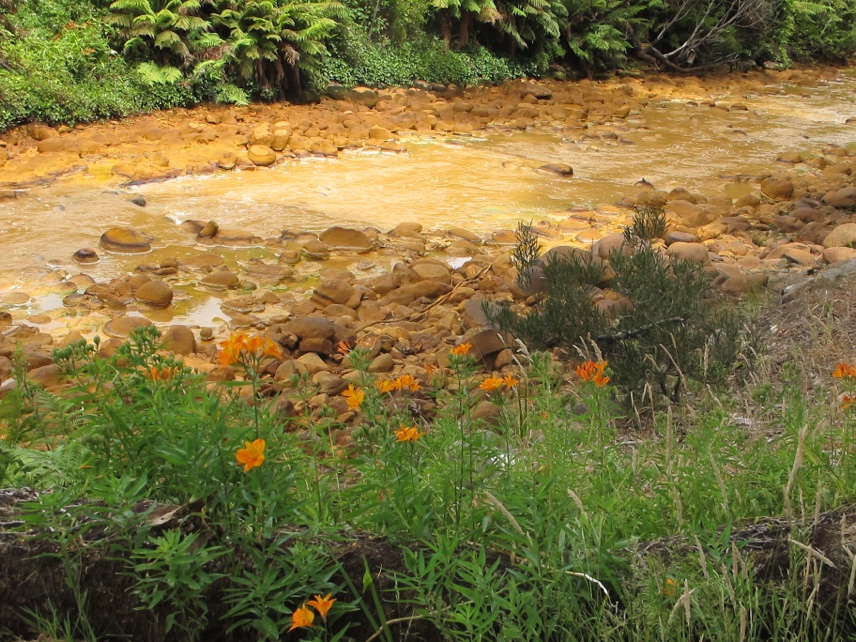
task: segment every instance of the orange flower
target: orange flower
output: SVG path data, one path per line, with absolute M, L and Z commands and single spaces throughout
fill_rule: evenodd
M 388 380 L 375 381 L 375 385 L 381 393 L 387 393 L 397 389 L 396 381 Z
M 672 578 L 666 578 L 662 590 L 662 594 L 668 596 L 673 596 L 676 592 L 680 586 L 680 583 L 676 580 Z
M 496 390 L 501 387 L 503 383 L 503 379 L 499 377 L 492 377 L 487 378 L 481 383 L 479 387 L 484 391 L 491 392 Z
M 236 453 L 236 458 L 239 464 L 243 464 L 245 473 L 250 471 L 253 467 L 261 466 L 265 459 L 264 451 L 266 446 L 265 439 L 257 439 L 252 442 L 246 441 L 245 448 L 239 449 Z
M 840 406 L 842 410 L 850 408 L 856 401 L 856 396 L 851 396 L 846 394 L 842 394 Z
M 314 598 L 306 603 L 316 609 L 323 619 L 326 620 L 328 612 L 336 600 L 335 598 L 331 598 L 331 594 L 328 594 L 322 598 L 320 595 L 314 595 Z
M 356 388 L 352 384 L 348 384 L 348 389 L 341 393 L 346 399 L 348 407 L 354 410 L 358 410 L 362 405 L 365 396 L 363 391 Z
M 454 347 L 450 351 L 451 354 L 455 356 L 463 356 L 467 355 L 470 351 L 472 347 L 471 343 L 464 343 Z
M 231 334 L 229 339 L 220 343 L 223 348 L 218 357 L 218 360 L 221 366 L 227 366 L 240 361 L 241 351 L 245 346 L 247 339 L 247 335 L 243 334 Z
M 407 427 L 402 424 L 400 429 L 394 431 L 397 441 L 402 442 L 415 442 L 425 433 L 419 431 L 417 427 Z
M 512 388 L 520 383 L 514 376 L 509 374 L 503 377 L 503 381 L 508 389 Z
M 425 364 L 424 368 L 429 377 L 433 376 L 438 370 L 438 366 L 430 364 Z
M 603 372 L 608 364 L 608 361 L 603 361 L 595 362 L 588 360 L 576 368 L 576 374 L 584 381 L 590 381 L 594 383 L 599 387 L 602 387 L 610 381 L 609 377 L 604 376 Z
M 416 391 L 421 388 L 420 384 L 417 382 L 413 376 L 408 374 L 409 375 L 403 375 L 396 379 L 394 383 L 396 389 L 401 390 L 408 388 L 412 391 Z
M 178 367 L 170 368 L 163 368 L 153 367 L 145 372 L 146 377 L 154 381 L 166 381 L 178 375 L 180 370 Z
M 832 376 L 836 378 L 856 378 L 856 368 L 852 365 L 843 362 L 836 365 L 836 369 L 832 372 Z
M 294 611 L 292 615 L 292 625 L 288 630 L 289 632 L 297 628 L 306 627 L 312 627 L 315 616 L 312 610 L 310 609 L 305 604 Z
M 351 350 L 351 346 L 348 342 L 343 340 L 337 344 L 337 352 L 343 356 L 347 356 Z

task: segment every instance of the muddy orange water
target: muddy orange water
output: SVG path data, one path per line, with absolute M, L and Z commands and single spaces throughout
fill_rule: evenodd
M 268 169 L 216 173 L 121 189 L 85 173 L 46 187 L 29 189 L 26 198 L 0 202 L 0 240 L 5 251 L 0 267 L 0 303 L 19 289 L 35 296 L 19 307 L 19 315 L 59 310 L 63 294 L 50 289 L 58 268 L 73 274 L 83 271 L 99 280 L 129 271 L 141 262 L 192 251 L 196 240 L 178 224 L 188 219 L 215 220 L 223 227 L 248 230 L 262 237 L 278 237 L 282 230 L 319 231 L 332 225 L 373 226 L 385 231 L 404 221 L 420 221 L 428 230 L 462 226 L 478 233 L 515 226 L 518 220 L 560 220 L 571 207 L 594 207 L 636 192 L 632 185 L 643 177 L 662 190 L 682 186 L 711 197 L 725 193 L 734 198 L 754 188 L 746 179 L 774 169 L 776 156 L 786 150 L 819 149 L 825 144 L 841 145 L 856 142 L 856 126 L 844 122 L 856 113 L 856 70 L 849 69 L 813 87 L 779 84 L 760 86 L 757 91 L 720 89 L 706 94 L 656 97 L 640 110 L 615 123 L 592 124 L 568 137 L 568 130 L 545 128 L 519 132 L 495 130 L 476 136 L 402 138 L 408 153 L 343 152 L 338 159 L 292 160 Z M 99 250 L 103 260 L 94 266 L 77 266 L 70 256 L 81 247 L 97 248 L 102 231 L 117 225 L 139 228 L 155 238 L 153 255 L 114 256 Z M 210 320 L 219 313 L 216 304 L 190 296 L 161 320 Z M 265 249 L 216 249 L 231 263 L 253 255 L 271 256 Z M 575 168 L 573 178 L 563 178 L 535 169 L 544 163 L 565 163 Z M 705 106 L 704 99 L 719 104 L 741 103 L 747 110 Z M 149 204 L 144 208 L 128 203 L 129 195 L 142 195 Z

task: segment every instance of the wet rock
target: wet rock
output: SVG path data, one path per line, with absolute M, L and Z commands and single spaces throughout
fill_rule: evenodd
M 345 96 L 347 100 L 354 103 L 363 105 L 371 109 L 375 107 L 380 100 L 378 93 L 370 89 L 363 87 L 357 87 L 348 91 Z
M 838 190 L 827 192 L 822 199 L 824 203 L 833 207 L 845 209 L 856 207 L 856 186 L 851 185 L 842 188 Z
M 262 123 L 254 128 L 249 138 L 249 143 L 251 147 L 254 146 L 271 147 L 274 137 L 271 127 L 269 123 Z
M 293 132 L 288 123 L 277 123 L 273 132 L 273 138 L 270 147 L 276 151 L 281 152 L 286 148 L 293 134 Z
M 173 299 L 174 294 L 170 287 L 164 282 L 160 280 L 150 280 L 139 287 L 134 294 L 138 300 L 156 307 L 166 307 L 170 305 Z
M 359 252 L 366 252 L 372 249 L 372 242 L 364 232 L 357 230 L 338 226 L 334 226 L 326 230 L 319 235 L 319 240 L 326 246 L 332 249 L 341 250 L 351 250 Z
M 218 233 L 219 229 L 219 225 L 214 221 L 209 221 L 197 234 L 197 238 L 209 238 L 214 237 Z
M 329 339 L 336 333 L 336 326 L 326 318 L 318 316 L 298 316 L 289 320 L 283 327 L 283 332 L 293 334 L 301 339 L 306 338 L 312 338 Z
M 238 286 L 240 281 L 237 275 L 230 271 L 226 270 L 222 270 L 212 272 L 206 275 L 201 281 L 202 284 L 208 286 L 218 288 L 234 288 Z
M 100 244 L 102 248 L 110 252 L 123 253 L 142 253 L 149 252 L 151 249 L 149 236 L 139 231 L 129 228 L 115 227 L 104 232 L 100 238 Z
M 569 177 L 573 176 L 574 172 L 573 168 L 569 165 L 561 163 L 548 163 L 541 166 L 537 169 L 563 177 Z
M 238 157 L 235 153 L 231 152 L 223 153 L 217 161 L 217 164 L 219 168 L 226 171 L 234 169 L 236 166 L 238 161 Z
M 856 245 L 856 223 L 845 223 L 834 228 L 823 240 L 822 244 L 824 248 L 841 247 L 851 247 Z
M 129 202 L 140 207 L 146 207 L 147 203 L 146 199 L 142 196 L 138 195 L 129 199 Z
M 165 349 L 177 355 L 186 355 L 196 353 L 196 344 L 193 332 L 187 327 L 183 325 L 174 325 L 169 327 L 162 337 L 162 344 Z
M 667 245 L 670 245 L 678 242 L 689 243 L 694 243 L 698 240 L 696 236 L 687 232 L 671 231 L 666 236 L 665 240 Z
M 133 330 L 143 327 L 151 326 L 152 322 L 143 317 L 119 316 L 108 322 L 104 327 L 104 333 L 111 337 L 122 339 L 127 338 Z
M 291 268 L 285 265 L 273 265 L 261 263 L 254 263 L 247 266 L 246 276 L 256 281 L 262 282 L 266 284 L 277 285 L 293 278 L 295 272 Z
M 735 207 L 739 208 L 744 207 L 750 207 L 754 209 L 758 208 L 761 203 L 760 199 L 756 194 L 750 193 L 742 196 L 735 201 Z
M 330 252 L 328 246 L 324 243 L 317 239 L 311 239 L 303 244 L 303 250 L 305 253 L 308 260 L 324 260 L 329 258 Z
M 464 240 L 474 244 L 481 244 L 481 238 L 476 234 L 464 228 L 452 228 L 446 233 L 450 236 Z
M 261 145 L 252 145 L 248 151 L 248 157 L 251 162 L 258 166 L 269 166 L 274 164 L 277 159 L 276 152 L 269 147 Z
M 73 253 L 72 258 L 77 262 L 83 264 L 88 264 L 100 262 L 100 258 L 95 250 L 88 248 L 83 248 Z
M 302 352 L 313 352 L 327 356 L 333 353 L 333 342 L 328 339 L 321 339 L 310 337 L 301 340 L 298 349 Z

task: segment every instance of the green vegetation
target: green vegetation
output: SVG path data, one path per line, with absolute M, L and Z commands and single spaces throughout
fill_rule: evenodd
M 853 639 L 846 605 L 848 569 L 830 575 L 807 530 L 817 515 L 853 500 L 856 477 L 853 409 L 840 409 L 828 389 L 810 389 L 797 368 L 787 370 L 780 391 L 764 385 L 720 393 L 708 390 L 653 416 L 648 438 L 629 432 L 611 381 L 624 375 L 605 363 L 583 362 L 573 375 L 547 353 L 533 353 L 515 375 L 486 376 L 464 344 L 451 349 L 447 365 L 420 379 L 407 374 L 390 381 L 367 373 L 368 349 L 357 347 L 345 356 L 357 375 L 339 399 L 358 420 L 350 425 L 329 405 L 313 409 L 314 388 L 303 378 L 290 383 L 303 397 L 294 414 L 285 412 L 265 373 L 280 348 L 268 336 L 233 335 L 220 352 L 220 364 L 236 367 L 243 377 L 212 390 L 203 377 L 158 354 L 157 330 L 142 329 L 112 357 L 99 357 L 96 345 L 79 342 L 54 355 L 73 385 L 62 394 L 48 394 L 22 377 L 3 402 L 4 439 L 0 441 L 0 485 L 49 490 L 6 520 L 7 542 L 16 528 L 38 550 L 56 551 L 51 585 L 65 585 L 62 602 L 27 596 L 28 611 L 4 623 L 12 634 L 91 640 L 131 632 L 151 641 L 180 630 L 182 639 L 280 639 L 291 628 L 293 639 L 328 640 L 368 639 L 358 626 L 382 639 L 409 640 L 410 624 L 429 622 L 444 640 L 756 640 Z M 93 559 L 112 559 L 110 610 L 146 618 L 147 633 L 124 628 L 92 593 Z M 756 547 L 790 519 L 790 549 L 773 569 L 757 565 Z M 370 566 L 361 542 L 384 542 L 383 568 Z M 782 520 L 757 527 L 758 541 L 740 526 L 765 514 Z M 346 568 L 336 552 L 351 548 L 366 558 Z M 836 372 L 851 394 L 856 370 L 843 364 Z M 828 542 L 837 541 L 844 523 L 834 518 Z M 16 590 L 25 593 L 39 582 L 23 582 Z
M 666 233 L 666 216 L 661 208 L 638 209 L 632 225 L 625 229 L 623 245 L 614 250 L 607 261 L 593 257 L 590 252 L 556 247 L 541 258 L 536 235 L 529 226 L 520 223 L 514 260 L 519 272 L 518 282 L 523 288 L 535 293 L 539 300 L 535 308 L 521 315 L 506 307 L 495 313 L 489 307 L 485 310 L 502 329 L 522 339 L 528 346 L 540 349 L 560 348 L 566 356 L 594 351 L 612 364 L 617 374 L 615 381 L 625 391 L 631 404 L 654 394 L 676 402 L 689 381 L 720 384 L 733 370 L 745 349 L 741 333 L 742 321 L 727 302 L 717 301 L 701 264 L 669 258 L 652 244 Z M 595 300 L 601 285 L 620 297 L 604 308 Z
M 611 3 L 600 0 L 92 0 L 3 0 L 0 4 L 0 129 L 33 120 L 69 123 L 205 101 L 245 103 L 251 100 L 298 99 L 315 95 L 330 81 L 378 86 L 420 81 L 464 84 L 543 74 L 562 65 L 575 74 L 592 74 L 641 63 L 674 70 L 704 68 L 710 65 L 845 59 L 856 50 L 852 1 L 732 0 L 723 4 L 705 0 L 642 0 Z

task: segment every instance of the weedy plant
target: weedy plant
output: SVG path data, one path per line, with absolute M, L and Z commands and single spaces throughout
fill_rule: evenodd
M 537 238 L 530 226 L 521 223 L 517 230 L 518 243 L 513 256 L 519 275 L 518 285 L 535 295 L 536 302 L 526 313 L 516 313 L 507 307 L 497 311 L 485 309 L 492 321 L 536 349 L 559 348 L 568 359 L 594 351 L 614 365 L 616 384 L 626 393 L 627 399 L 638 406 L 647 398 L 653 405 L 655 396 L 676 402 L 690 382 L 723 382 L 742 358 L 742 320 L 732 308 L 718 301 L 710 287 L 709 278 L 700 264 L 667 256 L 654 242 L 666 231 L 664 211 L 654 208 L 639 208 L 632 224 L 624 229 L 624 243 L 605 262 L 585 251 L 551 252 L 540 258 Z M 604 307 L 598 305 L 600 291 L 607 288 L 620 297 L 616 304 Z

